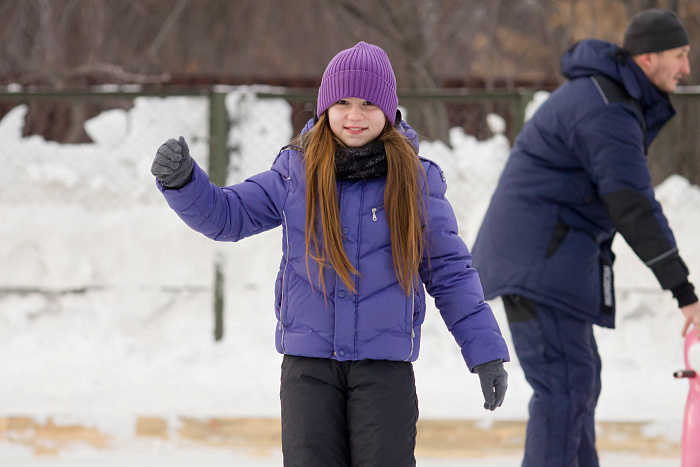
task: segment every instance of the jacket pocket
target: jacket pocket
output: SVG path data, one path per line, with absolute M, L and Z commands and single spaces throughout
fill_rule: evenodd
M 373 222 L 375 222 L 379 221 L 381 215 L 382 216 L 383 216 L 384 210 L 384 206 L 378 206 L 370 209 L 370 214 Z
M 552 257 L 563 242 L 570 228 L 569 226 L 559 219 L 553 231 L 544 257 L 548 259 Z
M 410 296 L 406 296 L 406 331 L 411 332 L 417 322 L 422 323 L 422 314 L 423 310 L 421 297 L 418 291 L 414 287 Z
M 281 319 L 281 313 L 283 292 L 284 278 L 282 274 L 280 274 L 277 279 L 275 285 L 275 310 L 277 319 Z
M 361 238 L 362 248 L 369 248 L 370 251 L 385 247 L 390 244 L 390 234 L 384 205 L 376 205 L 363 211 L 362 217 Z

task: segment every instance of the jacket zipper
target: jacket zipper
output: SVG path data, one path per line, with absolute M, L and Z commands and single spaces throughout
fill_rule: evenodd
M 411 320 L 411 346 L 409 355 L 405 361 L 409 361 L 411 358 L 414 350 L 415 340 L 415 331 L 413 327 L 413 323 L 415 310 L 415 289 L 413 298 L 412 296 Z M 377 221 L 377 212 L 379 208 L 376 207 L 371 209 L 373 223 Z

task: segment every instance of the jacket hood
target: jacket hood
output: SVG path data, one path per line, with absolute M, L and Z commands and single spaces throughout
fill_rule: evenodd
M 575 43 L 561 58 L 561 72 L 566 78 L 571 79 L 596 75 L 604 75 L 624 85 L 631 97 L 637 99 L 641 98 L 641 86 L 634 68 L 639 69 L 629 55 L 617 45 L 606 41 L 595 39 L 588 39 Z
M 639 101 L 645 117 L 649 139 L 653 139 L 663 125 L 675 114 L 667 93 L 660 90 L 652 83 L 627 52 L 615 44 L 606 41 L 595 39 L 587 39 L 574 44 L 561 58 L 561 72 L 566 78 L 571 79 L 596 75 L 604 75 L 621 84 L 632 98 Z
M 409 140 L 415 148 L 417 155 L 419 152 L 419 138 L 417 132 L 407 123 L 402 119 L 396 129 Z M 302 128 L 301 134 L 303 134 L 310 130 L 314 126 L 316 118 L 313 118 L 308 121 L 303 129 Z
M 576 43 L 563 54 L 561 61 L 561 72 L 566 78 L 573 79 L 578 77 L 602 74 L 606 75 L 613 79 L 621 77 L 619 68 L 625 61 L 625 52 L 619 47 L 612 43 L 595 39 L 587 39 Z

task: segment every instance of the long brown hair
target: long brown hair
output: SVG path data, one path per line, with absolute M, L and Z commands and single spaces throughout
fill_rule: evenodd
M 333 134 L 324 111 L 313 128 L 296 139 L 296 143 L 303 148 L 306 167 L 306 239 L 307 269 L 309 256 L 319 263 L 319 280 L 325 290 L 322 271 L 326 265 L 332 267 L 349 290 L 356 293 L 353 276 L 359 274 L 348 259 L 343 248 L 340 217 L 336 192 L 335 157 L 336 149 L 344 144 Z M 387 122 L 378 139 L 384 143 L 388 166 L 384 198 L 384 206 L 390 232 L 394 268 L 400 285 L 408 296 L 418 280 L 418 269 L 425 249 L 422 226 L 425 221 L 425 208 L 420 187 L 421 179 L 426 180 L 424 171 L 411 142 Z M 322 236 L 320 246 L 317 234 L 319 225 Z

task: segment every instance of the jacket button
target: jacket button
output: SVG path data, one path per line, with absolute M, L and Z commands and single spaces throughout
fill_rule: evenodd
M 344 298 L 346 294 L 345 295 L 345 291 L 342 290 L 338 292 L 338 297 L 340 298 Z
M 344 356 L 345 354 L 343 350 L 339 350 L 338 353 L 339 355 Z
M 345 235 L 347 235 L 349 233 L 349 229 L 347 227 L 343 227 L 342 229 L 342 233 Z

